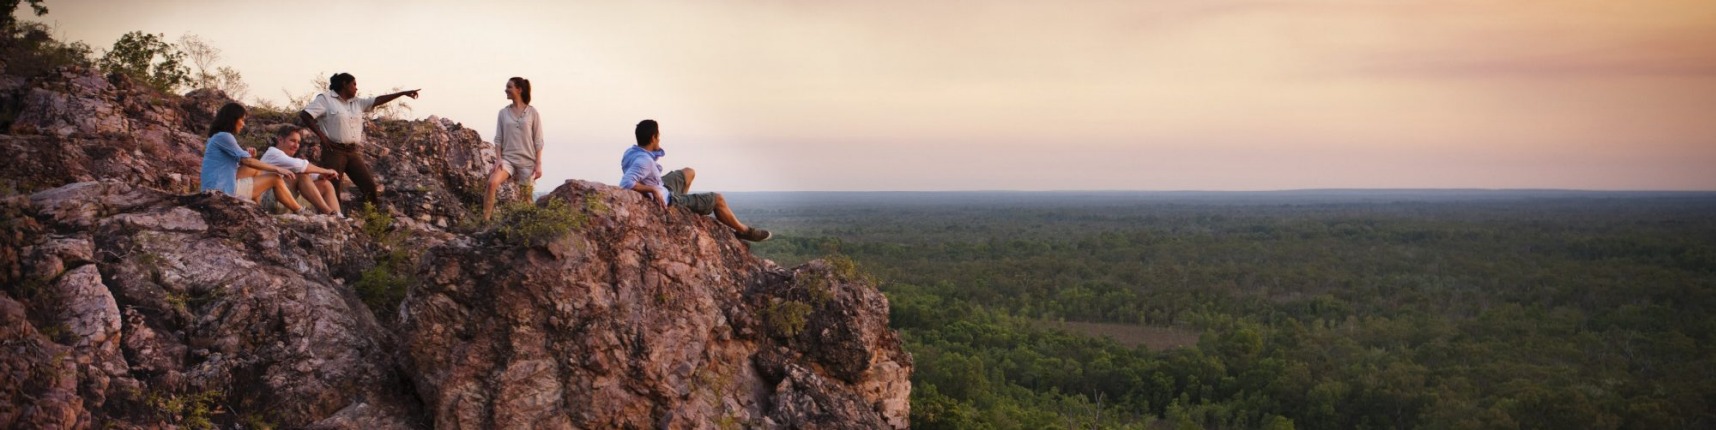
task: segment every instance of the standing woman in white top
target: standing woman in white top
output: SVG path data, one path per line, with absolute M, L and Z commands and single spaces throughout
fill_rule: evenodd
M 539 166 L 543 144 L 540 116 L 530 104 L 531 92 L 529 80 L 519 77 L 512 77 L 506 82 L 505 94 L 512 103 L 500 110 L 497 121 L 497 129 L 494 139 L 499 155 L 494 169 L 491 173 L 484 202 L 484 220 L 492 219 L 496 190 L 511 177 L 520 183 L 530 185 L 542 175 Z M 525 191 L 528 195 L 532 190 L 527 186 Z

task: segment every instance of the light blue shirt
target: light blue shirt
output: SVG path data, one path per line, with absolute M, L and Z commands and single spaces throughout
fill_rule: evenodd
M 639 146 L 631 146 L 622 157 L 622 166 L 623 174 L 619 184 L 620 188 L 631 189 L 636 185 L 641 184 L 654 188 L 663 196 L 669 196 L 662 184 L 661 176 L 662 168 L 656 160 L 665 156 L 665 150 L 648 151 Z
M 232 134 L 225 132 L 220 132 L 209 138 L 206 143 L 200 179 L 202 190 L 215 190 L 223 192 L 229 195 L 238 195 L 235 191 L 236 172 L 241 159 L 249 158 L 249 154 L 239 147 L 237 140 Z

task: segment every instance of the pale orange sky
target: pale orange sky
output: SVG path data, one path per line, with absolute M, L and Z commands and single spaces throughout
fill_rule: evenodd
M 638 119 L 661 120 L 667 168 L 696 167 L 704 190 L 1256 190 L 1318 188 L 1534 188 L 1716 190 L 1716 2 L 1700 0 L 1594 1 L 1244 1 L 1176 0 L 1097 2 L 583 2 L 47 1 L 51 13 L 36 19 L 56 25 L 61 37 L 104 49 L 126 31 L 199 35 L 224 51 L 225 63 L 243 72 L 254 97 L 283 101 L 283 92 L 308 93 L 312 77 L 344 71 L 357 75 L 361 92 L 370 96 L 395 86 L 424 89 L 413 114 L 448 117 L 491 137 L 506 77 L 531 78 L 548 139 L 543 186 L 571 178 L 618 182 L 618 160 Z

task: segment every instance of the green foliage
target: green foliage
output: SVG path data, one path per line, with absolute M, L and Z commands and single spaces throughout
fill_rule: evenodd
M 812 310 L 810 305 L 794 300 L 772 301 L 762 312 L 761 316 L 773 333 L 786 338 L 792 338 L 801 332 L 808 323 L 808 317 Z
M 49 10 L 42 4 L 44 0 L 0 0 L 0 8 L 3 8 L 4 14 L 0 16 L 0 29 L 2 29 L 9 35 L 14 32 L 19 23 L 14 15 L 21 4 L 28 3 L 35 16 L 41 16 L 46 14 Z
M 591 214 L 600 216 L 609 214 L 611 212 L 611 208 L 598 196 L 594 194 L 586 196 L 584 200 L 585 212 Z
M 361 231 L 373 240 L 380 241 L 385 241 L 388 237 L 388 232 L 392 230 L 394 219 L 389 213 L 379 209 L 372 203 L 365 203 L 363 207 L 357 212 L 357 217 L 361 222 Z
M 361 223 L 361 231 L 375 241 L 378 249 L 375 265 L 361 273 L 359 279 L 353 283 L 353 289 L 371 311 L 378 315 L 392 315 L 406 295 L 410 286 L 415 284 L 416 280 L 412 274 L 415 267 L 415 257 L 406 243 L 405 233 L 393 229 L 394 220 L 392 216 L 367 202 L 356 214 Z
M 191 82 L 191 73 L 185 64 L 186 54 L 178 49 L 176 45 L 164 42 L 164 35 L 143 33 L 139 31 L 133 31 L 123 35 L 114 44 L 96 63 L 107 72 L 126 74 L 139 82 L 166 93 L 174 93 L 179 88 Z
M 23 23 L 8 31 L 0 48 L 7 55 L 6 68 L 7 73 L 27 78 L 45 75 L 63 66 L 87 66 L 91 64 L 92 48 L 83 42 L 62 42 L 54 39 L 50 28 L 41 23 Z
M 194 429 L 216 429 L 213 419 L 214 415 L 226 413 L 218 402 L 223 394 L 213 389 L 187 395 L 152 393 L 145 398 L 145 402 L 157 416 L 183 428 Z
M 888 204 L 831 202 L 786 208 L 749 204 L 740 217 L 791 233 L 751 249 L 777 261 L 805 261 L 835 249 L 891 282 L 881 286 L 891 303 L 890 320 L 914 357 L 912 425 L 921 428 L 1644 428 L 1680 428 L 1710 421 L 1705 394 L 1715 391 L 1716 324 L 1716 217 L 1716 195 L 1628 195 L 1583 198 L 1416 201 L 1312 201 L 1269 202 L 1186 200 L 1068 204 L 1025 201 Z M 1035 321 L 1060 319 L 1173 327 L 1205 333 L 1196 346 L 1154 351 L 1046 328 Z
M 588 222 L 588 217 L 582 212 L 574 212 L 564 200 L 549 198 L 541 207 L 528 201 L 513 202 L 503 205 L 499 210 L 496 218 L 498 225 L 496 232 L 503 243 L 525 246 L 543 246 L 573 230 L 583 228 Z
M 7 74 L 28 79 L 47 75 L 65 66 L 88 66 L 90 62 L 91 48 L 82 42 L 63 43 L 53 38 L 50 28 L 40 23 L 14 21 L 12 14 L 19 2 L 14 0 L 4 0 L 12 6 L 4 16 L 7 20 L 0 31 L 0 54 Z M 9 97 L 0 101 L 0 130 L 8 130 L 23 109 L 23 97 Z M 30 1 L 36 7 L 39 15 L 45 11 L 38 1 Z
M 376 265 L 364 271 L 358 281 L 353 284 L 353 289 L 370 309 L 377 315 L 390 315 L 404 298 L 409 287 L 416 282 L 410 274 L 411 268 L 409 257 L 402 251 L 395 250 L 384 254 L 376 260 Z
M 807 275 L 798 279 L 798 286 L 804 290 L 812 304 L 819 307 L 834 299 L 832 288 L 828 279 L 821 276 L 813 275 Z

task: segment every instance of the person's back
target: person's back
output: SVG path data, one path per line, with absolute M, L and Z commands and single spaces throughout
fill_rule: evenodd
M 229 195 L 237 196 L 235 183 L 237 170 L 241 159 L 248 157 L 248 153 L 244 152 L 239 146 L 235 137 L 230 133 L 223 131 L 215 134 L 206 140 L 200 179 L 203 191 L 211 190 L 220 191 Z

